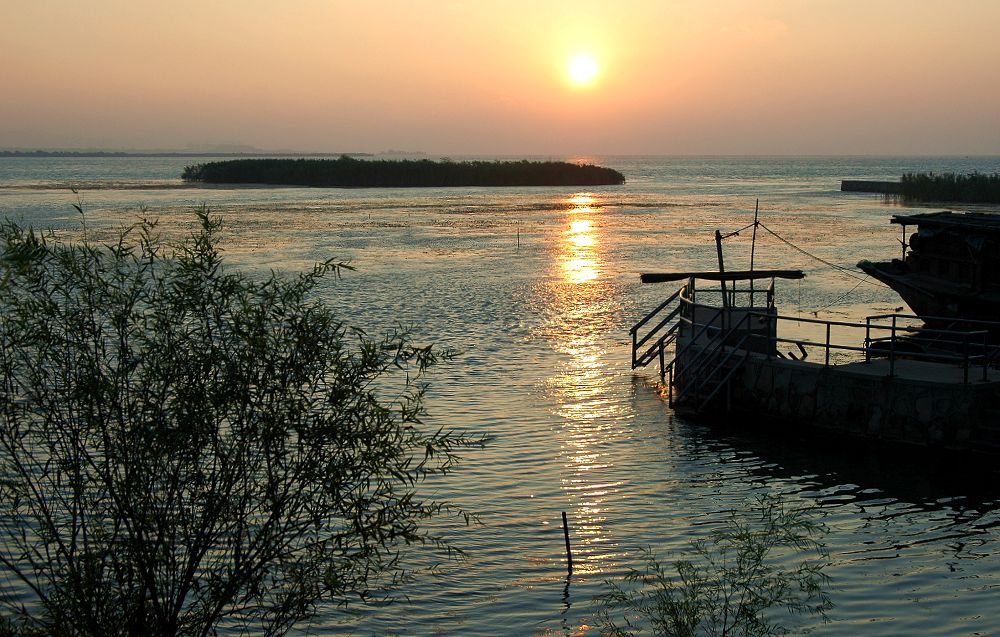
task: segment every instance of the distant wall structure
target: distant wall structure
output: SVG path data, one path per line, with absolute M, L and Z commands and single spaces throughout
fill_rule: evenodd
M 902 187 L 901 182 L 862 180 L 841 180 L 841 192 L 854 192 L 873 193 L 889 195 L 899 195 L 902 191 Z

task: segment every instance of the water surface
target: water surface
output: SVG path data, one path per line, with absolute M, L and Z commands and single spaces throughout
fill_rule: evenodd
M 357 270 L 324 285 L 321 293 L 352 323 L 374 329 L 410 325 L 419 340 L 457 348 L 458 360 L 434 372 L 429 400 L 430 424 L 492 434 L 494 441 L 483 451 L 470 451 L 456 473 L 428 486 L 428 491 L 479 515 L 482 524 L 470 527 L 442 519 L 436 527 L 469 553 L 466 562 L 445 566 L 405 590 L 411 602 L 359 611 L 355 616 L 325 613 L 309 631 L 317 635 L 378 634 L 561 635 L 594 634 L 591 599 L 608 579 L 639 563 L 639 548 L 648 545 L 661 553 L 680 550 L 757 494 L 768 492 L 822 508 L 830 528 L 831 624 L 807 620 L 805 627 L 821 635 L 990 634 L 1000 632 L 1000 620 L 989 612 L 1000 582 L 1000 548 L 996 543 L 1000 504 L 992 475 L 964 474 L 927 458 L 885 453 L 865 443 L 836 444 L 795 433 L 780 438 L 756 436 L 736 422 L 722 432 L 675 417 L 656 387 L 655 370 L 630 371 L 628 327 L 673 290 L 673 284 L 640 286 L 639 272 L 717 268 L 713 231 L 747 226 L 759 198 L 762 223 L 786 240 L 829 262 L 850 268 L 860 259 L 895 256 L 899 229 L 889 224 L 889 215 L 908 211 L 872 195 L 838 193 L 840 178 L 894 179 L 909 170 L 997 172 L 1000 158 L 586 158 L 625 173 L 628 184 L 580 192 L 570 189 L 429 189 L 189 188 L 177 180 L 184 158 L 0 159 L 0 212 L 71 235 L 79 233 L 78 197 L 85 209 L 88 235 L 98 239 L 143 214 L 160 219 L 162 231 L 176 237 L 193 223 L 193 208 L 205 204 L 224 219 L 224 246 L 229 263 L 253 273 L 296 270 L 331 257 L 348 259 Z M 840 320 L 889 311 L 903 304 L 891 290 L 828 267 L 765 232 L 758 236 L 755 266 L 805 269 L 805 281 L 779 282 L 778 302 L 783 313 Z M 725 241 L 727 268 L 748 267 L 751 237 L 748 231 Z M 565 572 L 560 512 L 568 512 L 577 567 L 570 579 Z M 436 556 L 416 552 L 413 566 L 427 566 Z M 90 188 L 75 195 L 64 188 L 75 181 Z

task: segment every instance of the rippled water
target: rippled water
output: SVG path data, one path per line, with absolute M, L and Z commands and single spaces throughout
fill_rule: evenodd
M 822 635 L 991 634 L 1000 632 L 1000 620 L 990 611 L 1000 583 L 1000 493 L 990 472 L 959 472 L 926 456 L 887 453 L 864 443 L 812 439 L 803 432 L 764 437 L 735 422 L 721 431 L 676 418 L 656 389 L 654 372 L 629 370 L 628 327 L 673 290 L 671 285 L 639 286 L 638 272 L 716 267 L 713 230 L 735 230 L 752 221 L 754 200 L 760 198 L 762 222 L 778 235 L 828 261 L 851 268 L 859 259 L 895 255 L 899 228 L 888 225 L 889 214 L 904 211 L 874 196 L 837 193 L 840 178 L 894 178 L 909 170 L 1000 171 L 1000 158 L 590 158 L 625 173 L 628 184 L 581 193 L 563 189 L 430 189 L 426 190 L 210 189 L 176 187 L 183 159 L 0 160 L 0 213 L 77 233 L 76 196 L 61 188 L 68 183 L 124 183 L 129 189 L 80 190 L 92 237 L 135 217 L 141 203 L 169 234 L 190 225 L 192 207 L 205 203 L 224 217 L 229 262 L 252 271 L 293 270 L 332 256 L 350 259 L 356 270 L 322 291 L 353 323 L 369 326 L 411 325 L 419 339 L 457 348 L 461 356 L 433 374 L 429 404 L 432 424 L 492 434 L 486 450 L 469 452 L 457 472 L 428 486 L 429 491 L 479 515 L 481 524 L 468 527 L 442 519 L 437 528 L 468 553 L 467 561 L 445 565 L 406 590 L 411 602 L 319 617 L 312 634 L 594 634 L 590 601 L 607 579 L 638 563 L 640 548 L 649 545 L 661 553 L 682 549 L 756 494 L 770 491 L 822 508 L 829 524 L 831 624 L 806 619 L 805 628 Z M 784 313 L 851 319 L 901 306 L 899 298 L 883 288 L 845 276 L 764 233 L 758 237 L 756 267 L 803 268 L 808 278 L 781 286 L 778 301 Z M 725 243 L 728 267 L 747 266 L 750 236 L 746 232 Z M 560 511 L 569 513 L 576 570 L 566 577 Z M 425 567 L 436 557 L 416 551 L 411 565 Z

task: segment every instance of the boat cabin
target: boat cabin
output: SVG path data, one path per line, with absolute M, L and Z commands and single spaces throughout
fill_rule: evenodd
M 910 272 L 948 279 L 963 285 L 969 285 L 973 291 L 1000 290 L 1000 215 L 977 213 L 958 214 L 948 211 L 913 215 L 894 215 L 890 221 L 903 227 L 903 252 L 902 259 Z M 917 230 L 907 238 L 906 231 L 909 226 L 916 226 Z

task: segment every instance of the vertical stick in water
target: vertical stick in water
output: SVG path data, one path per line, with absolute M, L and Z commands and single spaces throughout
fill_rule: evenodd
M 567 517 L 565 510 L 563 511 L 562 516 L 564 535 L 566 548 L 568 573 L 572 575 L 573 569 L 573 561 L 570 542 Z

